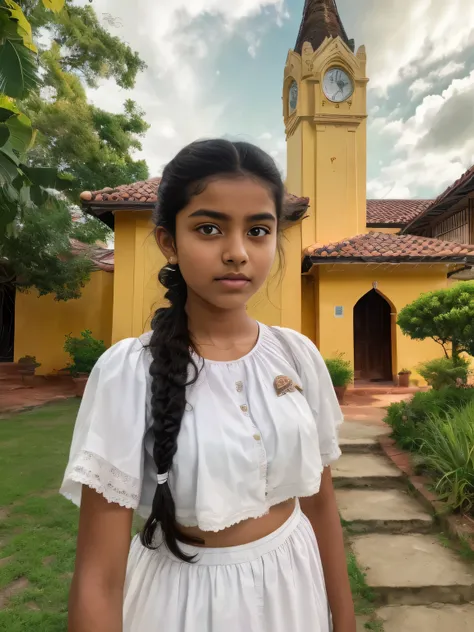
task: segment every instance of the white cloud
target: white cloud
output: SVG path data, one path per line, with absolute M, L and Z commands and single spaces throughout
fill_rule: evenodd
M 257 51 L 259 46 L 259 42 L 255 42 L 251 44 L 250 44 L 247 49 L 249 54 L 252 58 L 256 58 L 257 54 Z
M 269 132 L 264 132 L 257 138 L 260 140 L 271 140 L 272 138 L 272 134 Z
M 391 121 L 383 117 L 376 118 L 371 123 L 372 130 L 384 136 L 389 136 L 394 139 L 394 152 L 392 162 L 380 169 L 380 175 L 368 183 L 368 193 L 375 197 L 413 197 L 419 189 L 430 189 L 440 192 L 457 178 L 474 163 L 474 120 L 471 114 L 474 97 L 474 71 L 462 79 L 454 79 L 446 90 L 439 94 L 433 94 L 425 97 L 415 111 L 407 120 L 400 119 Z
M 175 138 L 177 134 L 176 130 L 170 121 L 158 127 L 158 133 L 165 138 L 172 139 L 170 138 Z
M 139 155 L 147 160 L 152 175 L 160 173 L 164 164 L 185 144 L 198 138 L 220 135 L 224 132 L 222 120 L 226 104 L 224 96 L 216 100 L 213 83 L 221 71 L 213 67 L 219 59 L 217 54 L 227 40 L 232 37 L 243 21 L 259 14 L 265 9 L 272 9 L 275 23 L 285 18 L 284 0 L 234 0 L 230 3 L 219 0 L 134 0 L 94 0 L 94 9 L 106 28 L 136 49 L 149 68 L 138 77 L 134 90 L 126 91 L 119 88 L 111 81 L 103 82 L 97 90 L 88 90 L 89 97 L 97 105 L 111 111 L 120 111 L 126 98 L 133 98 L 145 111 L 145 117 L 151 127 L 142 143 L 144 149 Z M 206 16 L 215 26 L 210 34 L 202 23 Z M 253 49 L 249 41 L 249 53 L 256 54 L 259 41 L 256 37 Z M 78 0 L 78 4 L 86 5 L 88 0 Z
M 474 3 L 470 0 L 451 0 L 447 3 L 436 0 L 391 1 L 371 0 L 370 6 L 365 7 L 369 18 L 361 21 L 358 41 L 366 45 L 368 54 L 368 73 L 371 79 L 371 88 L 381 95 L 386 94 L 388 89 L 399 83 L 403 79 L 416 77 L 418 73 L 417 68 L 428 68 L 436 63 L 449 60 L 474 42 Z
M 414 98 L 427 93 L 435 88 L 436 84 L 442 79 L 445 79 L 461 71 L 465 68 L 465 63 L 459 62 L 451 61 L 448 63 L 443 65 L 429 73 L 426 77 L 422 77 L 415 80 L 409 88 L 409 90 Z

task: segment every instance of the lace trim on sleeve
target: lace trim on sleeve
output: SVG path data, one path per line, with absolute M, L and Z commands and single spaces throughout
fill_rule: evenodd
M 96 454 L 82 450 L 75 460 L 67 476 L 72 481 L 88 486 L 105 497 L 108 502 L 118 504 L 123 507 L 134 509 L 138 508 L 140 495 L 140 481 L 136 478 L 126 474 Z

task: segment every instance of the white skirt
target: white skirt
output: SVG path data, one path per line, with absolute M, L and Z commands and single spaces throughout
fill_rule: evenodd
M 123 632 L 241 632 L 330 632 L 332 627 L 319 551 L 313 529 L 298 504 L 291 517 L 277 531 L 262 539 L 246 545 L 224 548 L 198 548 L 181 544 L 181 548 L 186 554 L 197 555 L 196 562 L 189 564 L 174 557 L 164 544 L 154 551 L 143 547 L 137 535 L 133 540 L 129 557 L 125 587 Z

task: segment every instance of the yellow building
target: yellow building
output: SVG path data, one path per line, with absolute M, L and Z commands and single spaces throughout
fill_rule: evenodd
M 292 194 L 286 201 L 298 217 L 307 208 L 306 218 L 285 230 L 286 267 L 283 279 L 273 278 L 248 307 L 250 312 L 262 322 L 296 328 L 314 340 L 326 358 L 341 352 L 354 364 L 356 379 L 392 381 L 403 367 L 413 371 L 420 362 L 439 356 L 439 347 L 432 341 L 416 342 L 403 336 L 396 324 L 398 312 L 425 291 L 447 287 L 451 276 L 474 264 L 474 246 L 459 245 L 474 242 L 474 208 L 469 197 L 474 190 L 474 169 L 436 200 L 366 200 L 367 75 L 365 47 L 356 48 L 347 36 L 333 0 L 307 0 L 295 48 L 288 53 L 283 82 L 284 121 L 288 145 L 287 188 Z M 156 275 L 164 263 L 152 236 L 150 219 L 160 178 L 96 192 L 82 193 L 83 208 L 115 229 L 115 262 L 111 342 L 140 334 L 149 327 L 150 315 L 163 299 Z

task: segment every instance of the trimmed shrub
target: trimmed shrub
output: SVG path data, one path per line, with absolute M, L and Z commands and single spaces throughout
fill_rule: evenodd
M 342 353 L 333 358 L 325 359 L 325 362 L 327 367 L 334 387 L 346 387 L 352 382 L 354 374 L 350 361 L 345 359 Z
M 438 391 L 417 392 L 410 401 L 395 403 L 389 406 L 385 420 L 392 428 L 392 436 L 403 449 L 419 452 L 424 439 L 424 431 L 429 418 L 436 416 L 443 418 L 453 410 L 460 410 L 474 401 L 474 388 L 445 388 Z
M 470 363 L 467 359 L 460 357 L 454 359 L 450 358 L 442 357 L 431 360 L 420 365 L 417 369 L 419 373 L 433 389 L 438 390 L 447 387 L 458 387 L 467 383 L 470 372 Z
M 64 345 L 64 349 L 70 356 L 73 362 L 67 366 L 73 375 L 77 375 L 82 373 L 89 374 L 99 358 L 107 349 L 103 341 L 95 339 L 90 330 L 85 330 L 81 332 L 81 337 L 72 337 L 70 334 L 66 336 L 66 341 Z

